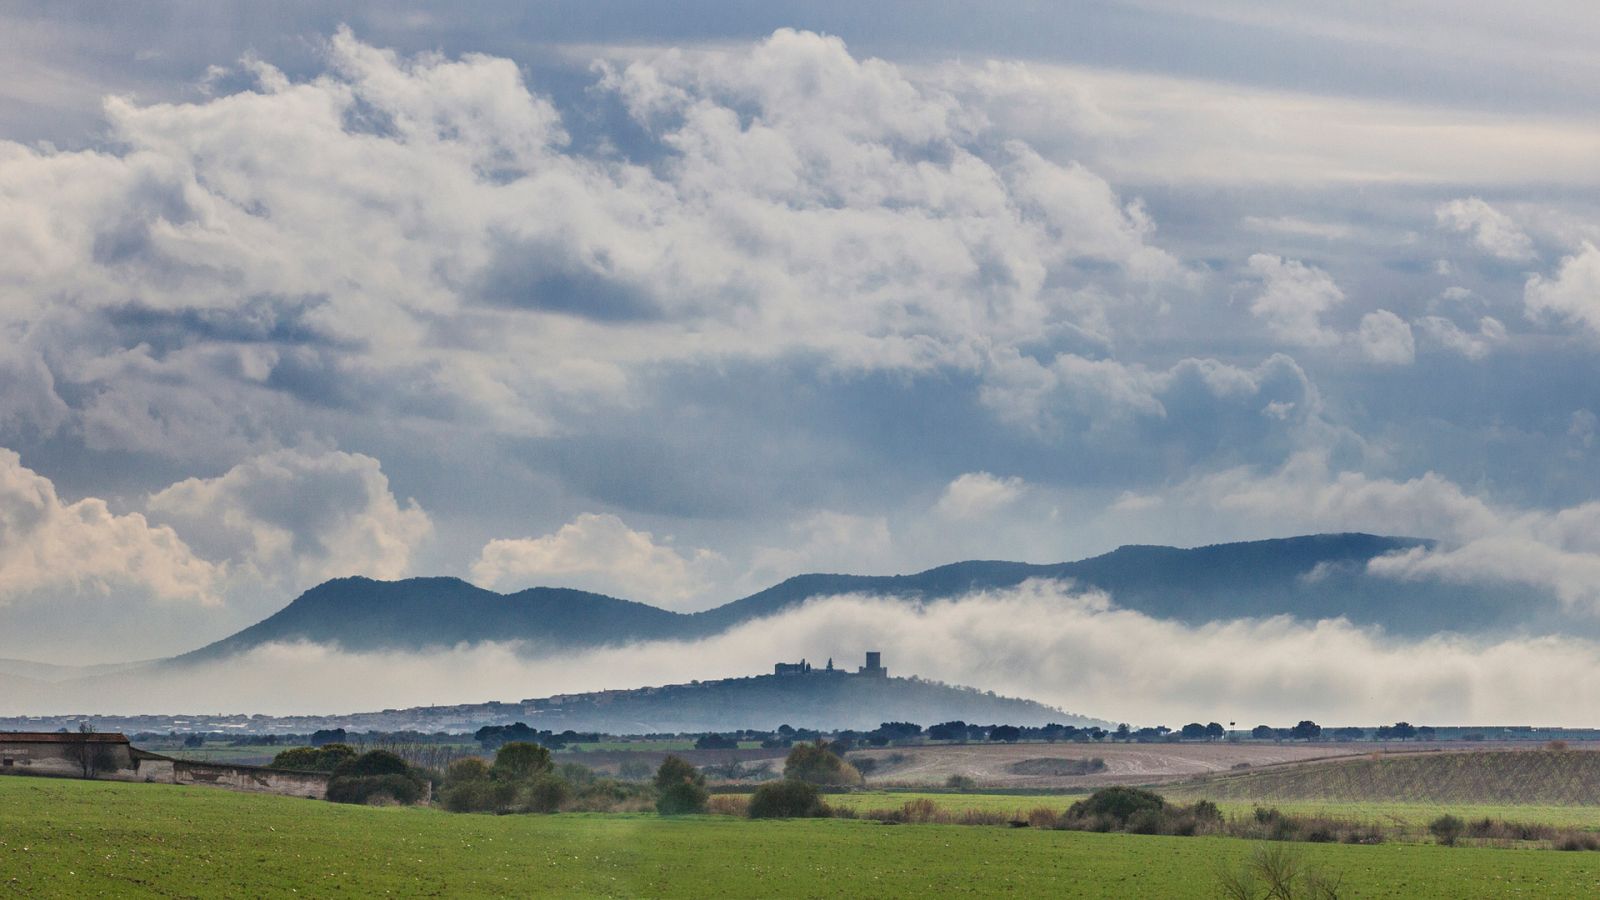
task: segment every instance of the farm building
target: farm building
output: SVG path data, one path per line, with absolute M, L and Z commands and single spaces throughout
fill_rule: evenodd
M 125 735 L 116 733 L 38 732 L 0 732 L 0 775 L 31 775 L 221 787 L 233 790 L 324 799 L 330 775 L 324 773 L 292 771 L 264 767 L 179 760 L 135 748 Z
M 0 734 L 0 774 L 36 774 L 78 777 L 114 776 L 113 772 L 134 772 L 137 768 L 133 747 L 124 735 L 113 733 L 51 733 L 18 732 Z

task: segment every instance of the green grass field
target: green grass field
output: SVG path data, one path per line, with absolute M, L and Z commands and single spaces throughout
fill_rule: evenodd
M 0 895 L 33 897 L 128 896 L 531 896 L 696 897 L 929 896 L 1010 894 L 1061 897 L 1208 897 L 1216 864 L 1250 853 L 1251 842 L 1220 838 L 1176 838 L 960 826 L 887 826 L 848 820 L 749 821 L 715 816 L 668 820 L 649 815 L 481 816 L 398 808 L 374 809 L 207 789 L 0 777 Z M 1600 854 L 1494 850 L 1395 844 L 1367 846 L 1292 845 L 1307 857 L 1343 874 L 1347 897 L 1412 897 L 1591 896 L 1600 890 Z

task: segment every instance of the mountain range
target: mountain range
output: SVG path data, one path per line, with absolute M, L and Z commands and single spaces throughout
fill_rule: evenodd
M 1432 545 L 1425 539 L 1350 533 L 1314 535 L 1190 548 L 1130 545 L 1093 558 L 1054 564 L 983 561 L 959 562 L 908 575 L 868 576 L 837 574 L 801 574 L 757 593 L 702 612 L 678 613 L 638 602 L 567 588 L 536 587 L 507 595 L 489 591 L 455 578 L 429 577 L 387 582 L 358 577 L 335 579 L 308 590 L 279 612 L 222 640 L 167 661 L 180 664 L 220 659 L 272 642 L 307 641 L 358 651 L 427 649 L 490 641 L 522 641 L 531 649 L 587 647 L 703 637 L 790 609 L 814 598 L 853 593 L 917 601 L 949 599 L 980 590 L 1013 588 L 1031 579 L 1052 579 L 1107 592 L 1116 605 L 1155 617 L 1196 624 L 1223 619 L 1285 615 L 1307 620 L 1343 617 L 1360 626 L 1377 626 L 1394 635 L 1529 630 L 1558 620 L 1559 606 L 1551 596 L 1496 587 L 1394 579 L 1368 573 L 1367 563 L 1377 556 Z

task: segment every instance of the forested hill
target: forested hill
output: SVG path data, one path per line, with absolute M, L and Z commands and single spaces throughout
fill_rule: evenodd
M 1369 574 L 1365 564 L 1376 556 L 1424 545 L 1421 539 L 1354 534 L 1330 534 L 1188 548 L 1126 546 L 1100 556 L 1074 562 L 1041 565 L 999 561 L 963 561 L 908 576 L 801 575 L 750 596 L 702 613 L 680 614 L 641 603 L 578 590 L 538 587 L 503 596 L 453 578 L 418 578 L 386 583 L 363 578 L 336 579 L 311 589 L 276 614 L 228 638 L 181 657 L 177 661 L 216 659 L 268 642 L 304 640 L 357 650 L 434 648 L 486 641 L 526 641 L 530 647 L 580 647 L 707 636 L 823 596 L 852 593 L 925 600 L 958 597 L 976 590 L 1012 588 L 1031 578 L 1069 579 L 1079 588 L 1104 589 L 1118 606 L 1194 624 L 1221 619 L 1285 614 L 1310 620 L 1342 616 L 1359 625 L 1377 625 L 1400 635 L 1517 630 L 1537 627 L 1559 610 L 1553 598 L 1505 589 L 1390 579 Z

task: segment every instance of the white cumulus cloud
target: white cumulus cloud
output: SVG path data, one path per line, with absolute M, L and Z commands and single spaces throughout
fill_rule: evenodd
M 965 519 L 982 518 L 1008 506 L 1017 500 L 1026 488 L 1023 479 L 1016 477 L 998 477 L 990 473 L 982 471 L 962 474 L 950 482 L 934 507 L 941 516 L 951 519 Z
M 520 588 L 538 585 L 584 588 L 666 606 L 678 606 L 701 598 L 711 569 L 721 563 L 721 557 L 705 549 L 682 553 L 647 532 L 634 530 L 615 515 L 585 513 L 550 534 L 533 538 L 490 540 L 472 567 L 472 577 L 481 585 L 502 588 Z
M 365 455 L 333 451 L 280 450 L 250 459 L 213 478 L 191 478 L 167 487 L 148 498 L 148 512 L 154 520 L 170 525 L 210 558 L 228 561 L 241 575 L 299 590 L 332 577 L 360 575 L 382 579 L 400 578 L 410 573 L 413 553 L 433 529 L 428 515 L 413 500 L 402 504 L 392 493 L 378 460 Z
M 1536 258 L 1531 239 L 1517 225 L 1511 218 L 1478 197 L 1451 200 L 1435 209 L 1435 217 L 1440 227 L 1453 232 L 1472 235 L 1473 243 L 1481 250 L 1498 259 L 1510 262 L 1527 262 Z
M 91 497 L 69 502 L 61 500 L 51 480 L 24 466 L 17 453 L 0 447 L 0 606 L 34 598 L 68 599 L 87 597 L 105 599 L 115 593 L 135 592 L 121 601 L 128 605 L 140 594 L 158 602 L 207 605 L 218 605 L 222 569 L 196 554 L 172 529 L 151 523 L 140 513 L 115 514 L 104 500 Z

